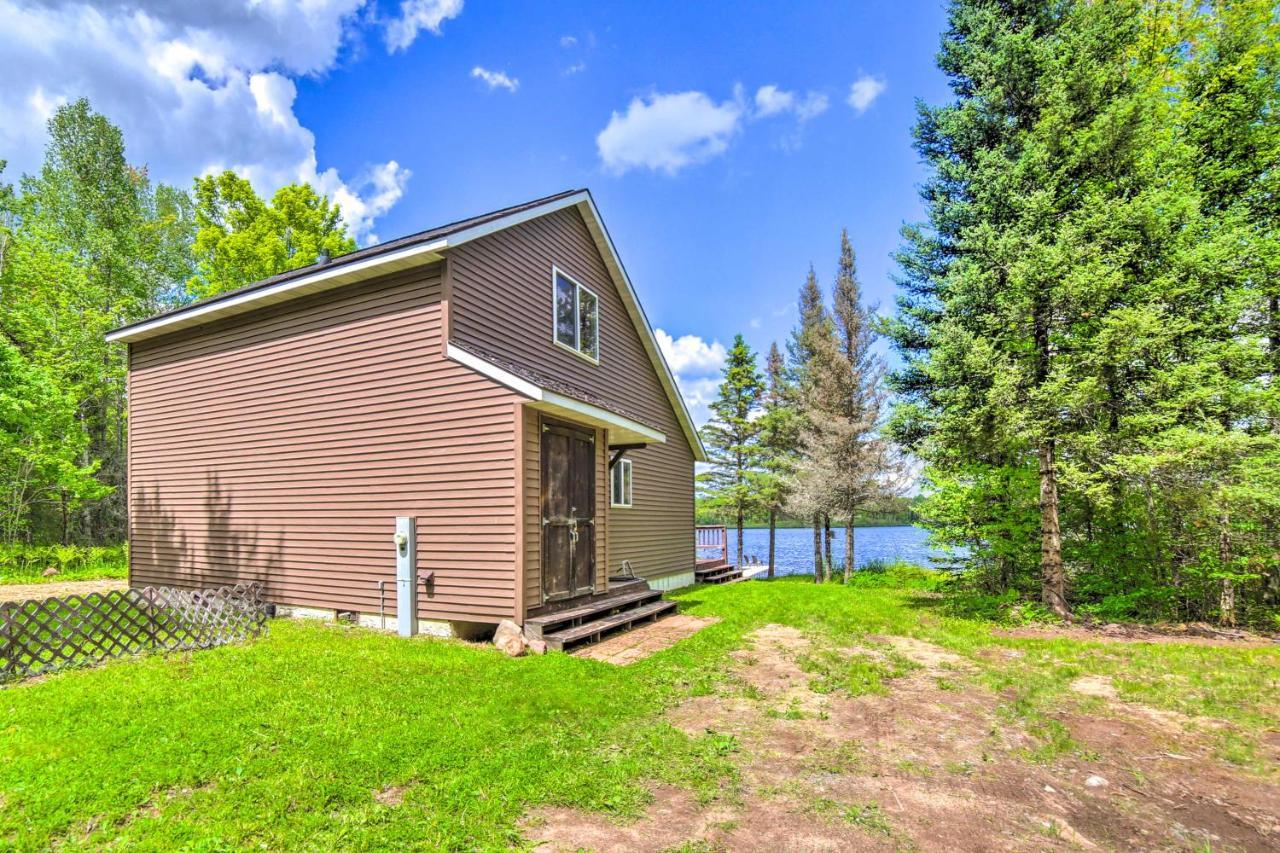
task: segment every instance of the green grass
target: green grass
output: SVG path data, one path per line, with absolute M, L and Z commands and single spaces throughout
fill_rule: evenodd
M 127 545 L 97 547 L 81 546 L 44 546 L 0 545 L 0 584 L 25 584 L 119 578 L 127 578 L 128 566 Z M 56 574 L 47 577 L 43 574 L 50 568 L 57 569 Z
M 898 634 L 931 641 L 976 661 L 971 679 L 1000 693 L 1007 724 L 1027 727 L 1043 746 L 1027 759 L 1048 761 L 1073 746 L 1052 717 L 1074 699 L 1066 685 L 1083 673 L 1111 675 L 1123 697 L 1183 713 L 1215 716 L 1230 724 L 1222 751 L 1244 767 L 1255 767 L 1257 738 L 1276 718 L 1280 651 L 993 637 L 990 622 L 946 615 L 936 599 L 911 590 L 813 585 L 800 578 L 683 590 L 675 595 L 690 614 L 720 616 L 720 622 L 658 655 L 624 668 L 558 654 L 510 660 L 487 648 L 424 638 L 409 641 L 360 629 L 278 621 L 262 641 L 201 652 L 129 659 L 0 689 L 0 847 L 99 846 L 111 840 L 152 849 L 399 847 L 491 849 L 519 843 L 517 821 L 528 808 L 551 803 L 630 817 L 643 809 L 652 780 L 689 788 L 703 800 L 734 796 L 743 747 L 733 736 L 711 733 L 691 738 L 663 721 L 662 710 L 686 697 L 731 688 L 727 657 L 749 631 L 771 622 L 793 626 L 836 648 L 877 646 L 875 636 Z M 896 659 L 817 655 L 813 676 L 849 693 L 889 690 L 906 667 Z M 821 761 L 856 773 L 859 753 L 854 750 Z M 383 805 L 374 796 L 389 786 L 406 786 L 400 805 Z M 871 828 L 879 816 L 860 808 L 841 817 Z

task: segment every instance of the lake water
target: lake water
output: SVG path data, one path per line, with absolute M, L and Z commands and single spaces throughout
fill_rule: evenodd
M 932 558 L 943 558 L 942 553 L 928 546 L 926 529 L 914 526 L 875 526 L 854 528 L 855 567 L 860 568 L 870 561 L 888 562 L 902 560 L 924 566 L 929 566 Z M 811 574 L 813 570 L 813 554 L 812 531 L 808 528 L 779 528 L 776 532 L 776 574 Z M 744 530 L 744 550 L 747 555 L 759 557 L 762 562 L 768 559 L 768 528 L 749 528 Z M 844 557 L 844 530 L 833 529 L 832 555 L 836 565 L 842 565 Z M 736 554 L 737 537 L 735 528 L 728 528 L 730 563 L 740 564 Z M 712 556 L 711 551 L 699 551 L 699 557 Z

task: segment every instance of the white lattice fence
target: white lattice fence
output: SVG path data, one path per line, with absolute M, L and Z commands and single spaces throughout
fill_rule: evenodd
M 147 651 L 209 648 L 260 635 L 266 631 L 267 613 L 260 582 L 195 592 L 162 586 L 0 604 L 0 680 L 21 678 L 76 665 Z

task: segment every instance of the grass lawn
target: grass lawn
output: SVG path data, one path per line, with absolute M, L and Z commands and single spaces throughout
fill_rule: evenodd
M 1004 720 L 1029 732 L 1036 744 L 1026 761 L 1049 761 L 1080 748 L 1055 719 L 1063 705 L 1078 702 L 1066 686 L 1084 673 L 1111 677 L 1122 699 L 1221 721 L 1221 757 L 1247 774 L 1275 779 L 1261 746 L 1280 709 L 1280 649 L 1091 642 L 998 636 L 989 622 L 946 616 L 932 599 L 908 589 L 816 586 L 799 578 L 684 590 L 674 595 L 687 613 L 720 617 L 721 621 L 666 651 L 624 668 L 559 654 L 510 660 L 488 648 L 422 638 L 408 641 L 362 629 L 278 620 L 265 639 L 237 647 L 116 662 L 0 689 L 0 847 L 97 846 L 110 841 L 159 849 L 388 847 L 491 849 L 521 844 L 517 821 L 533 806 L 557 805 L 634 817 L 642 811 L 656 782 L 692 790 L 701 802 L 738 797 L 744 746 L 730 734 L 689 735 L 667 722 L 663 711 L 692 696 L 713 694 L 731 684 L 730 655 L 750 632 L 769 624 L 790 626 L 835 647 L 888 636 L 917 637 L 973 661 L 976 681 L 998 696 Z M 817 655 L 805 663 L 823 689 L 854 695 L 876 690 L 902 673 L 863 660 Z
M 0 546 L 0 585 L 48 583 L 106 579 L 125 579 L 128 573 L 128 553 L 126 545 L 92 547 L 84 546 Z M 57 573 L 49 576 L 44 574 L 51 567 Z

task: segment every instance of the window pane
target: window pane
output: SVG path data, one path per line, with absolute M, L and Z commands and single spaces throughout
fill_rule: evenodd
M 630 460 L 626 460 L 623 472 L 623 502 L 629 506 L 632 502 L 632 464 Z
M 561 276 L 557 276 L 555 292 L 555 336 L 557 341 L 567 346 L 577 348 L 576 331 L 577 320 L 575 315 L 576 301 L 576 289 L 573 283 Z
M 580 351 L 594 359 L 598 358 L 598 301 L 595 295 L 584 289 L 579 289 L 579 324 L 580 328 L 579 347 Z
M 623 490 L 622 486 L 623 482 L 623 464 L 621 461 L 614 466 L 611 472 L 611 503 L 616 504 L 622 503 L 622 498 Z

